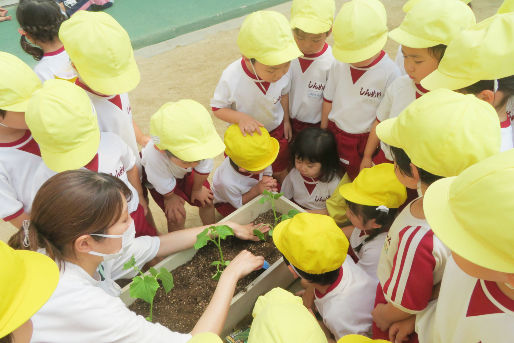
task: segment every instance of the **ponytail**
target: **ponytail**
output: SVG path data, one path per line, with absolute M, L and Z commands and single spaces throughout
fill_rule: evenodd
M 40 61 L 42 58 L 44 54 L 43 50 L 37 46 L 32 45 L 31 43 L 27 41 L 27 40 L 24 34 L 20 38 L 20 43 L 21 47 L 25 52 L 33 57 L 36 61 Z

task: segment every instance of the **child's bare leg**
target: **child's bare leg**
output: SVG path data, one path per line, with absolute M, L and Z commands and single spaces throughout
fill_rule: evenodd
M 211 204 L 203 207 L 199 207 L 199 215 L 201 219 L 203 225 L 207 225 L 215 223 L 215 209 L 213 204 Z
M 184 229 L 186 217 L 184 215 L 183 220 L 178 221 L 174 220 L 173 220 L 170 218 L 168 218 L 167 224 L 168 228 L 168 232 L 178 231 L 179 230 Z

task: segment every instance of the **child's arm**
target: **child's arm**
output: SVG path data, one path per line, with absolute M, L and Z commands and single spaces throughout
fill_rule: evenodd
M 332 102 L 331 102 L 324 100 L 322 106 L 322 115 L 320 128 L 325 129 L 328 127 L 328 116 L 330 112 L 332 109 Z
M 373 309 L 372 314 L 373 320 L 382 331 L 387 331 L 393 323 L 406 319 L 414 315 L 403 311 L 396 307 L 389 302 L 386 304 L 379 304 Z
M 360 167 L 361 170 L 365 168 L 370 168 L 373 166 L 372 157 L 378 146 L 380 141 L 376 133 L 376 127 L 380 122 L 376 119 L 373 123 L 370 132 L 366 145 L 362 161 Z
M 245 113 L 241 112 L 228 108 L 220 108 L 213 111 L 213 112 L 216 117 L 224 121 L 235 124 L 238 124 L 240 128 L 243 135 L 249 134 L 252 135 L 254 131 L 261 135 L 259 127 L 263 127 L 264 125 L 249 115 Z
M 194 203 L 196 199 L 199 201 L 202 207 L 206 205 L 212 204 L 213 200 L 213 195 L 212 191 L 203 186 L 203 184 L 208 178 L 209 174 L 201 174 L 193 171 L 193 183 L 191 195 L 191 203 Z
M 284 138 L 285 138 L 290 142 L 292 138 L 292 129 L 290 121 L 289 112 L 289 94 L 283 94 L 280 101 L 284 112 L 284 120 L 283 118 L 284 124 Z
M 408 340 L 410 334 L 414 333 L 415 329 L 416 316 L 412 316 L 406 319 L 395 323 L 390 326 L 389 331 L 389 340 L 394 343 L 400 343 Z
M 147 215 L 148 211 L 148 205 L 143 194 L 143 190 L 141 182 L 139 175 L 139 172 L 136 165 L 134 165 L 131 169 L 126 172 L 128 180 L 137 192 L 139 197 L 139 202 L 143 208 L 145 216 Z
M 137 143 L 142 147 L 145 147 L 148 142 L 149 142 L 151 138 L 148 136 L 143 134 L 139 127 L 133 119 L 133 127 L 135 134 Z
M 263 176 L 261 180 L 246 193 L 242 195 L 242 203 L 243 205 L 247 203 L 253 199 L 261 194 L 265 189 L 274 192 L 278 191 L 277 186 L 277 181 L 273 178 L 270 176 Z

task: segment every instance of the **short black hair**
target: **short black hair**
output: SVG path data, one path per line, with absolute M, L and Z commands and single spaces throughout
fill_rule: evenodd
M 440 62 L 443 57 L 447 47 L 447 45 L 441 44 L 427 48 L 429 54 L 439 61 Z
M 391 146 L 391 151 L 396 165 L 400 170 L 402 174 L 412 177 L 411 169 L 410 168 L 411 160 L 408 156 L 403 149 L 396 147 Z M 438 180 L 444 178 L 441 176 L 435 175 L 424 170 L 420 167 L 416 166 L 418 170 L 419 176 L 422 183 L 429 185 Z
M 294 266 L 295 270 L 300 277 L 311 283 L 315 283 L 324 286 L 333 284 L 338 278 L 339 274 L 339 268 L 335 270 L 320 274 L 312 274 L 305 272 Z M 287 260 L 285 256 L 282 255 L 285 263 L 288 265 L 292 264 Z
M 338 174 L 340 167 L 336 141 L 332 132 L 316 127 L 308 127 L 298 133 L 290 146 L 291 162 L 293 166 L 296 158 L 303 160 L 308 160 L 313 163 L 317 162 L 321 164 L 321 174 L 319 178 L 321 182 L 330 182 Z
M 6 114 L 6 110 L 4 110 L 0 109 L 0 118 L 4 119 Z
M 503 78 L 497 80 L 498 84 L 498 91 L 504 93 L 504 98 L 503 98 L 501 103 L 497 105 L 497 106 L 501 107 L 503 107 L 510 97 L 514 96 L 514 75 L 513 75 Z
M 458 90 L 455 90 L 460 93 L 477 95 L 478 94 L 484 90 L 487 90 L 494 91 L 494 80 L 481 80 L 469 86 L 468 86 Z

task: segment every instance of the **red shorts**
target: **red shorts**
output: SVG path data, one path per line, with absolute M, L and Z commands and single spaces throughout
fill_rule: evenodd
M 295 119 L 291 119 L 291 124 L 293 135 L 294 138 L 298 133 L 306 128 L 311 127 L 320 127 L 320 122 L 316 123 L 309 123 L 305 122 Z
M 133 220 L 136 232 L 136 237 L 143 236 L 157 236 L 158 234 L 156 228 L 151 225 L 147 220 L 144 214 L 144 210 L 140 203 L 135 211 L 129 214 Z
M 373 321 L 372 326 L 373 339 L 379 339 L 388 340 L 389 338 L 389 333 L 385 331 L 380 330 Z M 375 301 L 374 308 L 379 304 L 387 304 L 387 299 L 386 301 L 380 282 L 377 286 Z M 409 340 L 405 342 L 410 343 L 419 343 L 418 338 L 416 333 L 414 333 L 409 336 Z
M 370 133 L 354 134 L 348 133 L 338 128 L 336 124 L 332 121 L 328 121 L 328 128 L 335 136 L 341 166 L 348 174 L 352 181 L 358 174 L 360 170 L 360 164 L 362 160 L 369 134 Z
M 224 217 L 228 216 L 236 210 L 238 210 L 229 203 L 218 203 L 214 205 L 217 211 Z
M 198 207 L 202 207 L 198 200 L 191 204 L 191 195 L 193 184 L 194 176 L 195 172 L 187 173 L 184 178 L 180 179 L 176 179 L 176 185 L 173 193 L 179 196 L 189 203 L 190 205 Z M 157 192 L 154 188 L 150 188 L 149 190 L 152 197 L 162 210 L 165 211 L 164 200 L 164 196 Z M 206 179 L 202 185 L 210 190 L 210 184 Z
M 269 132 L 270 136 L 278 140 L 280 147 L 278 155 L 276 159 L 272 164 L 272 168 L 274 173 L 283 171 L 288 169 L 290 160 L 288 144 L 287 140 L 284 136 L 284 123 L 282 122 L 278 127 L 273 130 Z

